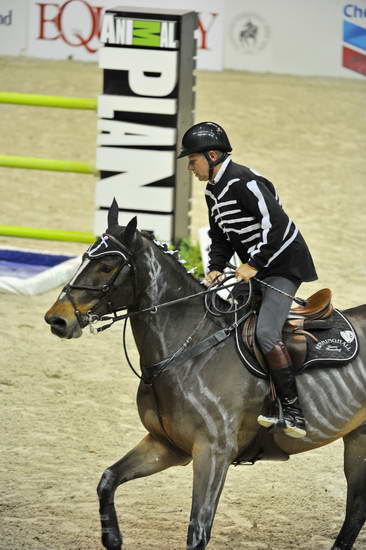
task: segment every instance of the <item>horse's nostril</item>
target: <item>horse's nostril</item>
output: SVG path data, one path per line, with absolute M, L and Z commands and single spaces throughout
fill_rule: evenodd
M 48 323 L 53 327 L 58 329 L 62 329 L 66 328 L 67 324 L 66 320 L 60 317 L 54 316 L 53 316 L 49 318 L 46 318 L 47 323 Z

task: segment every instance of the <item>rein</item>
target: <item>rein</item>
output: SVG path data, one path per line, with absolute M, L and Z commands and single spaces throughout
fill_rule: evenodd
M 128 315 L 121 316 L 125 321 L 123 339 L 124 350 L 126 358 L 131 369 L 145 384 L 152 384 L 153 380 L 169 367 L 186 362 L 211 349 L 228 338 L 239 326 L 243 321 L 253 313 L 252 307 L 248 309 L 248 304 L 252 303 L 253 292 L 251 283 L 249 282 L 249 290 L 247 299 L 243 304 L 238 305 L 232 292 L 230 291 L 232 302 L 225 311 L 219 309 L 214 298 L 211 305 L 208 304 L 207 298 L 224 289 L 226 290 L 230 287 L 243 282 L 239 281 L 228 284 L 224 284 L 234 275 L 229 275 L 218 282 L 215 288 L 182 298 L 161 304 L 157 307 L 162 307 L 193 298 L 199 295 L 205 295 L 205 313 L 192 332 L 178 349 L 168 357 L 157 363 L 145 367 L 141 366 L 142 377 L 137 373 L 129 359 L 125 339 L 125 334 Z M 190 345 L 193 339 L 194 335 L 198 333 L 201 326 L 206 319 L 208 314 L 215 316 L 220 316 L 230 314 L 235 314 L 235 320 L 228 326 L 219 330 L 192 346 Z M 245 309 L 245 314 L 238 318 L 238 314 L 243 309 Z M 141 310 L 133 313 L 140 313 L 145 310 Z
M 99 316 L 95 314 L 91 314 L 90 325 L 100 321 L 111 321 L 111 322 L 96 329 L 93 330 L 96 333 L 103 331 L 111 327 L 116 322 L 124 320 L 145 313 L 149 313 L 156 314 L 159 309 L 187 301 L 200 296 L 206 296 L 210 294 L 219 292 L 221 290 L 230 288 L 243 282 L 241 280 L 224 285 L 234 275 L 230 275 L 224 279 L 220 285 L 213 288 L 180 298 L 154 305 L 146 308 L 121 315 L 116 315 L 115 311 L 113 317 L 107 316 Z M 229 314 L 229 311 L 225 312 Z
M 83 321 L 86 320 L 86 326 L 90 326 L 90 330 L 94 335 L 111 327 L 114 323 L 147 313 L 156 314 L 159 309 L 188 301 L 197 297 L 206 296 L 219 291 L 225 288 L 231 293 L 230 288 L 242 283 L 242 281 L 237 281 L 226 284 L 234 275 L 230 274 L 223 279 L 214 287 L 197 293 L 158 304 L 139 310 L 135 310 L 121 315 L 117 315 L 117 311 L 125 310 L 127 306 L 119 306 L 114 304 L 112 300 L 107 301 L 108 307 L 113 316 L 107 315 L 101 315 L 97 313 L 93 309 L 84 314 L 79 311 L 71 294 L 71 290 L 81 290 L 99 292 L 102 297 L 108 298 L 112 291 L 115 290 L 115 283 L 120 275 L 125 269 L 132 270 L 133 274 L 133 285 L 134 295 L 136 295 L 136 270 L 133 262 L 131 252 L 119 240 L 109 233 L 106 233 L 102 235 L 100 244 L 94 248 L 90 247 L 83 257 L 91 261 L 104 255 L 121 255 L 124 261 L 110 280 L 101 287 L 86 285 L 76 284 L 78 272 L 70 283 L 63 288 L 63 290 L 73 307 L 75 315 L 82 329 L 83 327 Z M 97 252 L 103 243 L 107 247 L 106 242 L 108 238 L 119 250 Z M 95 328 L 93 325 L 101 321 L 111 321 L 101 327 Z
M 117 315 L 118 311 L 129 308 L 114 303 L 112 293 L 116 290 L 118 278 L 125 270 L 132 271 L 134 296 L 136 293 L 136 270 L 130 250 L 118 239 L 109 233 L 104 233 L 101 238 L 99 244 L 91 245 L 84 255 L 84 261 L 87 261 L 86 265 L 81 267 L 69 284 L 64 287 L 63 291 L 71 303 L 76 317 L 81 328 L 88 326 L 93 334 L 104 331 L 119 321 L 125 321 L 123 332 L 123 343 L 125 356 L 130 367 L 136 376 L 146 382 L 159 374 L 163 370 L 179 361 L 188 360 L 205 351 L 226 339 L 248 315 L 227 327 L 216 332 L 194 346 L 190 346 L 194 336 L 198 331 L 208 314 L 215 316 L 235 313 L 236 320 L 238 311 L 247 305 L 251 299 L 252 293 L 251 285 L 249 283 L 249 298 L 244 306 L 238 306 L 232 291 L 233 287 L 242 283 L 242 281 L 227 282 L 234 277 L 233 273 L 223 277 L 219 276 L 213 283 L 214 287 L 193 294 L 137 310 L 130 311 L 121 315 Z M 204 315 L 192 332 L 178 349 L 170 356 L 157 364 L 142 368 L 142 376 L 139 375 L 129 359 L 126 344 L 126 332 L 127 320 L 147 313 L 156 314 L 160 309 L 189 301 L 204 296 L 205 300 L 205 311 Z M 118 255 L 122 257 L 122 263 L 110 279 L 101 286 L 85 285 L 78 283 L 78 277 L 88 265 L 92 261 L 108 255 Z M 107 302 L 107 306 L 113 316 L 98 313 L 94 310 L 99 304 L 84 314 L 80 312 L 72 295 L 72 290 L 80 290 L 98 292 Z M 224 311 L 219 309 L 215 295 L 222 289 L 227 290 L 231 296 L 231 303 Z M 109 321 L 105 324 L 97 328 L 93 326 L 100 321 Z M 211 304 L 207 301 L 212 295 Z
M 213 288 L 191 295 L 166 302 L 136 311 L 117 316 L 115 312 L 113 317 L 107 316 L 97 317 L 91 320 L 89 325 L 91 332 L 96 334 L 109 328 L 116 322 L 124 320 L 123 335 L 123 345 L 125 357 L 130 368 L 135 375 L 146 384 L 151 384 L 155 378 L 168 368 L 189 360 L 201 354 L 227 339 L 252 312 L 251 308 L 238 320 L 237 313 L 244 308 L 251 302 L 252 296 L 252 288 L 249 283 L 249 295 L 246 303 L 239 306 L 236 305 L 233 297 L 233 302 L 229 308 L 225 311 L 220 311 L 214 300 L 211 308 L 208 303 L 207 298 L 216 294 L 221 290 L 226 289 L 232 296 L 232 291 L 228 289 L 243 282 L 241 281 L 233 282 L 229 284 L 224 284 L 234 276 L 230 275 L 221 281 Z M 156 314 L 159 309 L 179 303 L 184 302 L 199 296 L 205 296 L 206 311 L 201 319 L 190 334 L 183 343 L 172 355 L 157 363 L 145 367 L 141 367 L 142 377 L 134 367 L 129 357 L 126 342 L 126 337 L 127 321 L 132 317 L 145 313 Z M 219 330 L 193 346 L 190 346 L 194 336 L 198 331 L 206 319 L 209 313 L 214 316 L 235 313 L 235 321 L 229 326 Z M 104 320 L 112 322 L 94 329 L 93 324 Z

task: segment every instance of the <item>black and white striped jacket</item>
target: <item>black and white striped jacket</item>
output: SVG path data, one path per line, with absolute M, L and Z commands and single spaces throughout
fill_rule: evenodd
M 214 270 L 222 271 L 235 251 L 243 263 L 248 263 L 259 270 L 258 276 L 265 277 L 272 275 L 280 275 L 300 282 L 316 280 L 317 276 L 310 252 L 302 236 L 294 223 L 283 210 L 275 189 L 271 182 L 256 172 L 227 159 L 222 165 L 213 183 L 208 182 L 205 193 L 209 214 L 211 246 L 209 252 L 209 271 Z

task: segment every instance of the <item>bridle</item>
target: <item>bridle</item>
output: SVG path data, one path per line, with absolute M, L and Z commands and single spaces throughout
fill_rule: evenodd
M 64 293 L 71 304 L 73 308 L 75 316 L 81 329 L 88 325 L 92 326 L 96 322 L 103 319 L 104 314 L 100 315 L 97 311 L 100 306 L 99 302 L 84 314 L 80 312 L 71 293 L 72 290 L 81 290 L 91 292 L 99 293 L 101 297 L 106 299 L 107 313 L 113 313 L 116 317 L 116 312 L 127 308 L 125 304 L 121 305 L 116 303 L 112 294 L 116 289 L 116 284 L 117 279 L 122 278 L 125 273 L 132 270 L 133 275 L 132 279 L 133 291 L 133 297 L 136 297 L 136 272 L 134 264 L 132 260 L 132 254 L 128 248 L 115 237 L 108 233 L 103 233 L 100 244 L 93 249 L 93 245 L 83 254 L 83 264 L 86 260 L 93 261 L 103 256 L 113 256 L 117 255 L 122 257 L 121 264 L 110 279 L 101 286 L 96 286 L 76 284 L 72 281 L 77 281 L 78 277 L 87 266 L 81 267 L 74 277 L 62 290 L 61 294 Z M 108 246 L 106 242 L 108 238 L 117 249 L 107 250 Z M 106 247 L 106 251 L 97 253 L 97 251 L 103 243 Z

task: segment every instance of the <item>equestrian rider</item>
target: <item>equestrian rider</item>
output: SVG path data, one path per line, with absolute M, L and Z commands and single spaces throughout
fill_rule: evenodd
M 207 181 L 205 193 L 209 216 L 211 245 L 209 251 L 209 265 L 206 280 L 209 285 L 220 276 L 233 254 L 237 253 L 242 263 L 236 270 L 236 278 L 247 282 L 254 276 L 291 295 L 295 294 L 301 282 L 317 280 L 317 274 L 308 248 L 299 230 L 283 209 L 273 184 L 260 174 L 231 160 L 229 154 L 232 150 L 227 134 L 221 126 L 212 122 L 203 122 L 194 125 L 183 135 L 182 150 L 178 158 L 188 157 L 188 169 L 201 181 Z M 262 298 L 257 320 L 256 334 L 258 343 L 263 353 L 283 409 L 285 424 L 284 432 L 291 437 L 304 437 L 306 433 L 304 416 L 299 401 L 295 379 L 291 366 L 291 360 L 282 339 L 282 330 L 290 309 L 292 299 L 260 284 Z M 258 423 L 267 428 L 279 422 L 276 416 L 259 415 Z

